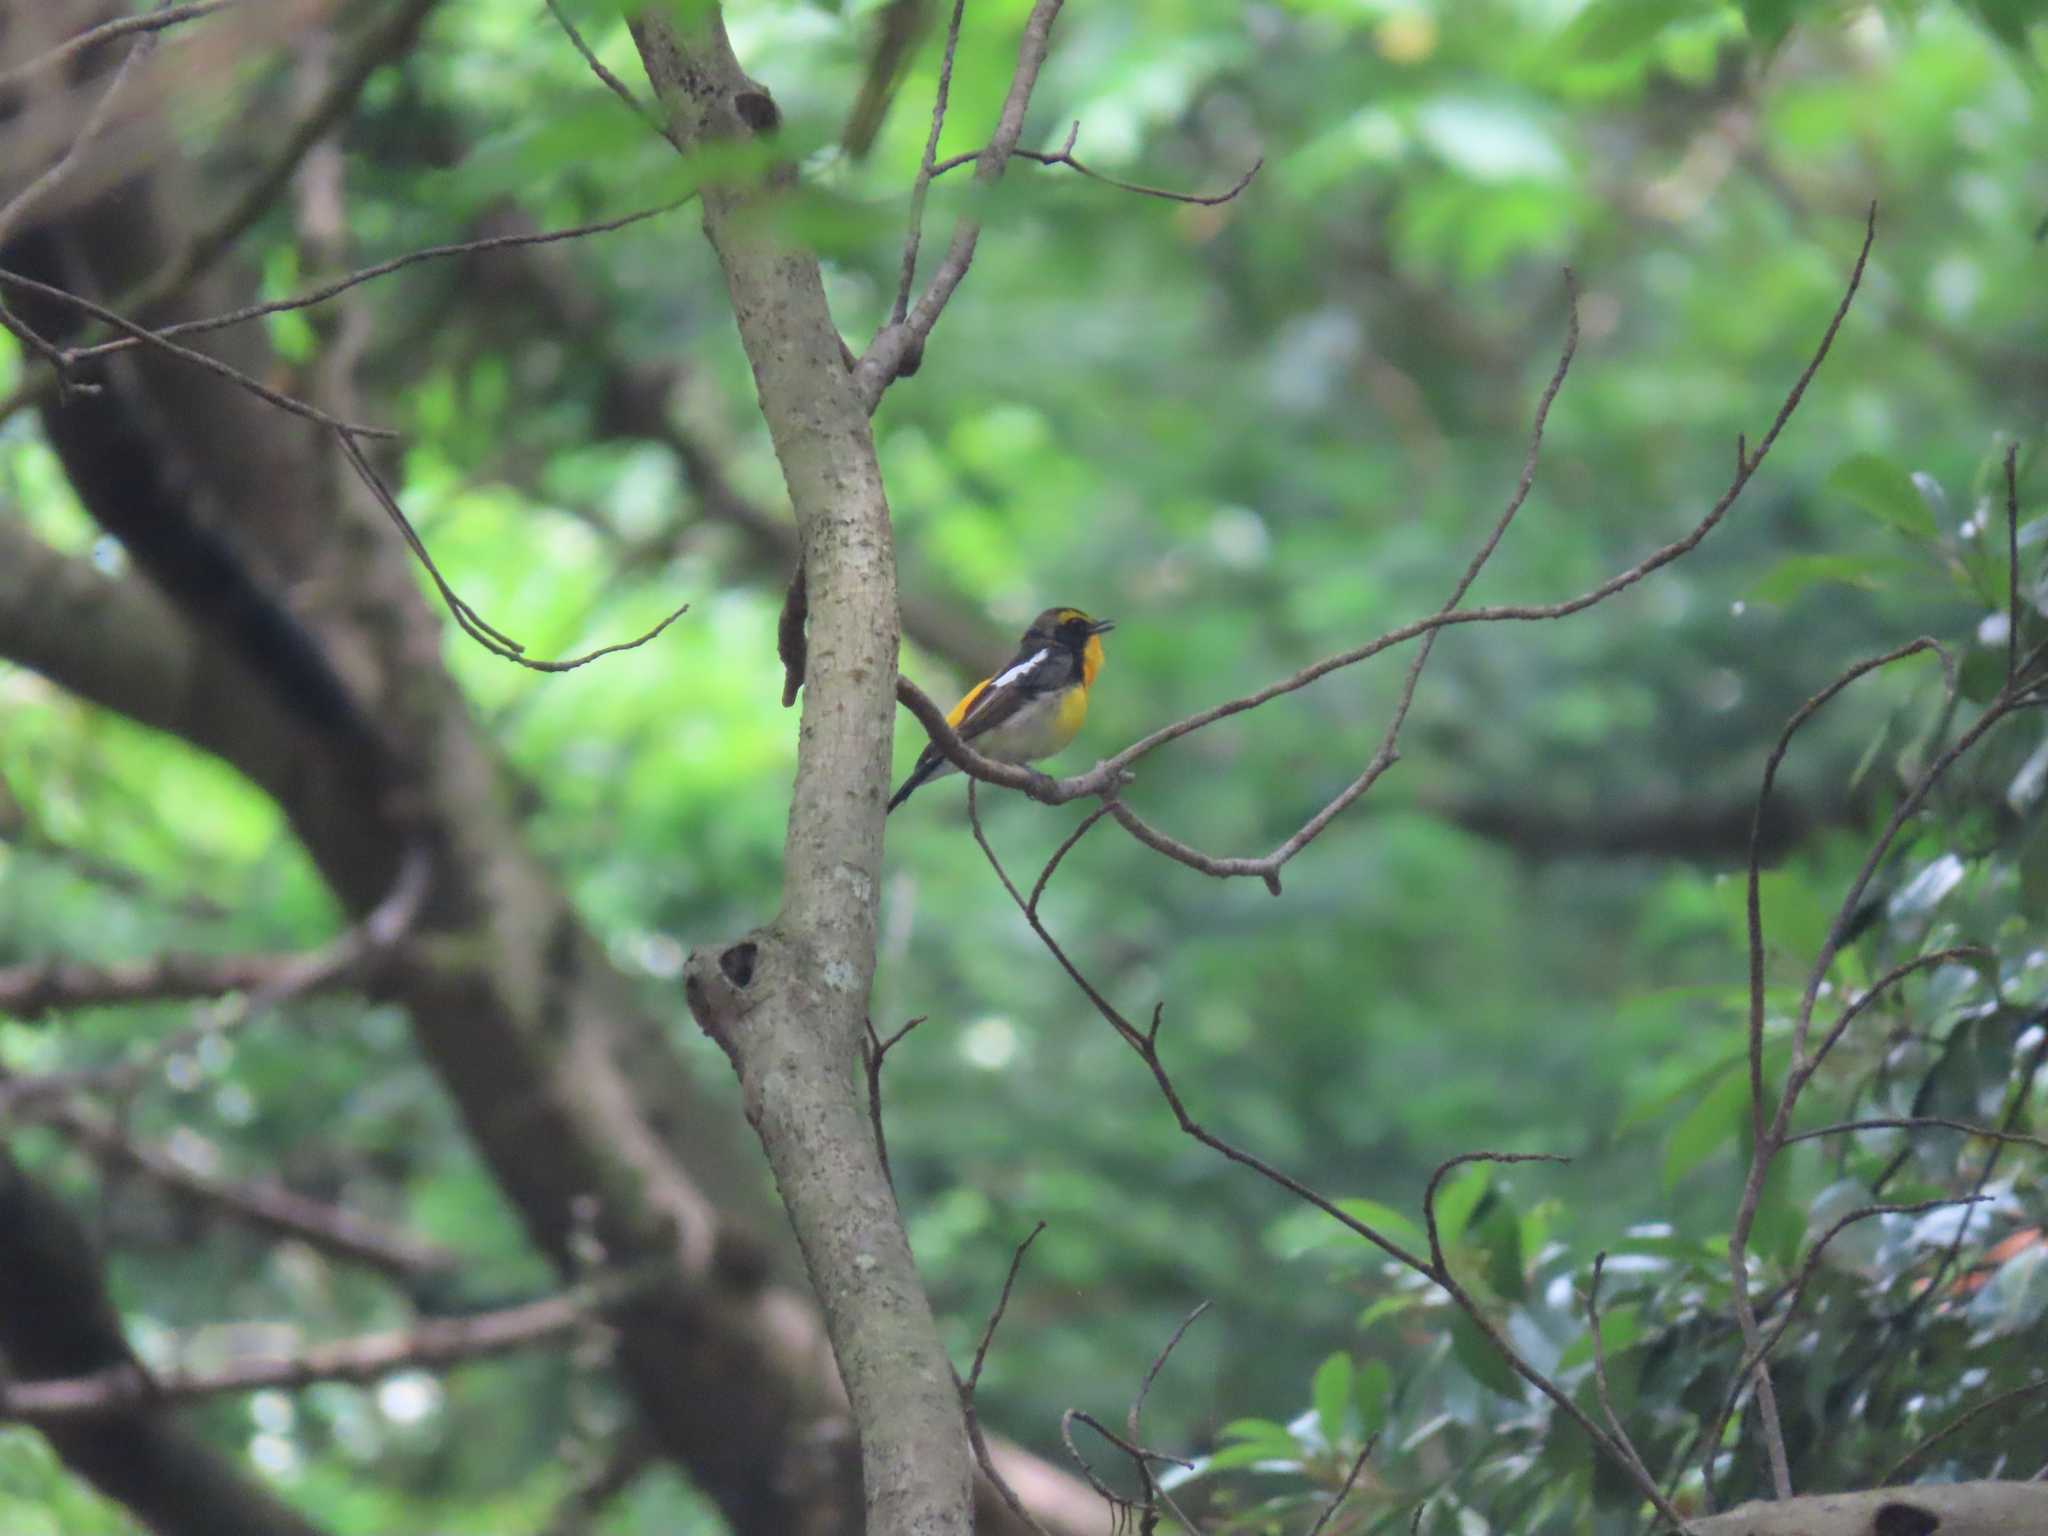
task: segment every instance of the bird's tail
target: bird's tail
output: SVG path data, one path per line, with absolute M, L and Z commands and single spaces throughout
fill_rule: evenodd
M 914 791 L 949 765 L 943 757 L 922 757 L 889 800 L 885 815 L 892 812 L 906 801 Z

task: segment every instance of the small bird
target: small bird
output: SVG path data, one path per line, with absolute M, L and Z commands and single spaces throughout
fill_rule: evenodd
M 1007 763 L 1023 764 L 1051 756 L 1063 749 L 1079 731 L 1087 714 L 1088 692 L 1104 661 L 1100 636 L 1114 628 L 1114 621 L 1094 619 L 1072 606 L 1045 609 L 1023 634 L 1017 655 L 1002 671 L 970 688 L 949 713 L 948 722 L 981 753 Z M 924 782 L 959 770 L 932 744 L 927 744 L 912 770 L 889 802 L 888 811 L 896 809 Z

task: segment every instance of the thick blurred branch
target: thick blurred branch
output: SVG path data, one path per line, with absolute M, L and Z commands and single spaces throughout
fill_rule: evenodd
M 617 1275 L 568 1293 L 509 1308 L 466 1316 L 424 1319 L 407 1328 L 314 1345 L 288 1355 L 244 1359 L 212 1371 L 146 1370 L 133 1362 L 74 1377 L 13 1382 L 0 1389 L 0 1416 L 47 1426 L 69 1420 L 94 1419 L 123 1409 L 263 1389 L 292 1390 L 325 1381 L 366 1382 L 402 1369 L 435 1369 L 563 1339 L 574 1330 L 594 1325 L 604 1309 L 639 1282 Z
M 113 1117 L 80 1104 L 62 1103 L 33 1111 L 29 1117 L 51 1125 L 81 1145 L 109 1169 L 139 1173 L 174 1194 L 219 1211 L 258 1230 L 298 1241 L 341 1262 L 364 1266 L 406 1281 L 452 1271 L 460 1261 L 454 1252 L 346 1209 L 303 1195 L 274 1180 L 242 1180 L 205 1172 L 166 1150 L 126 1134 Z
M 38 1381 L 115 1374 L 141 1379 L 141 1367 L 127 1345 L 118 1314 L 104 1288 L 98 1261 L 81 1223 L 0 1151 L 0 1356 L 11 1379 L 0 1391 L 0 1402 Z M 221 1454 L 139 1395 L 91 1421 L 72 1420 L 45 1425 L 45 1437 L 71 1470 L 135 1513 L 157 1536 L 321 1536 L 320 1529 L 258 1484 L 241 1476 Z
M 214 955 L 167 953 L 146 960 L 95 965 L 56 959 L 0 968 L 0 1012 L 31 1023 L 54 1011 L 155 1002 L 200 1000 L 267 987 L 280 981 L 301 957 L 275 954 Z M 300 991 L 317 991 L 343 986 L 351 979 L 337 972 Z

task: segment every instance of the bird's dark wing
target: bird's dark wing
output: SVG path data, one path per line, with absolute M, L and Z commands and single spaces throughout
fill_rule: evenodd
M 1046 693 L 1063 688 L 1073 681 L 1077 671 L 1074 658 L 1062 648 L 1054 645 L 1020 657 L 969 698 L 958 718 L 952 722 L 964 740 L 970 740 L 1006 723 L 1025 705 Z

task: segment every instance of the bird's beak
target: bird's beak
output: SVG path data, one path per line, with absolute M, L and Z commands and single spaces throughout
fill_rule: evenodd
M 1097 635 L 1106 633 L 1116 628 L 1116 620 L 1098 620 L 1091 625 L 1090 634 Z

